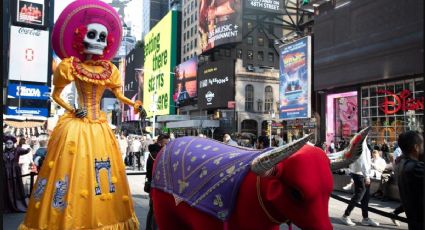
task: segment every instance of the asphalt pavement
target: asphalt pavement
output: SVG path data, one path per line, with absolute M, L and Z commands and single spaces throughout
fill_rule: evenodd
M 350 216 L 357 226 L 351 227 L 345 225 L 339 220 L 347 206 L 347 204 L 331 198 L 329 204 L 329 215 L 334 229 L 339 230 L 343 230 L 348 229 L 352 230 L 356 229 L 407 229 L 407 224 L 402 222 L 401 221 L 401 226 L 395 226 L 390 219 L 373 213 L 369 212 L 369 217 L 374 220 L 380 223 L 379 227 L 362 226 L 360 223 L 362 219 L 360 208 L 355 208 L 352 212 Z M 136 214 L 141 224 L 141 230 L 145 230 L 146 217 L 148 209 L 148 194 L 143 191 L 145 177 L 141 175 L 129 175 L 128 179 L 133 196 L 133 200 L 135 208 Z M 17 213 L 13 214 L 3 214 L 3 230 L 15 230 L 23 219 L 25 214 L 23 213 Z M 373 198 L 371 198 L 369 205 L 377 209 L 388 212 L 393 211 L 399 204 L 399 202 L 391 201 L 383 202 Z M 338 192 L 334 193 L 345 198 L 350 199 L 351 195 L 347 193 Z M 285 223 L 280 229 L 288 229 L 288 227 Z M 291 229 L 300 229 L 293 225 Z M 399 216 L 405 217 L 404 213 Z M 131 170 L 130 170 L 127 172 L 136 172 Z

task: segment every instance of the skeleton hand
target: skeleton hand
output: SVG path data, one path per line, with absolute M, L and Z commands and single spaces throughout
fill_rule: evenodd
M 76 109 L 75 112 L 74 111 L 76 117 L 79 118 L 83 118 L 87 116 L 87 112 L 86 108 L 78 108 L 80 109 Z
M 140 118 L 141 120 L 145 120 L 145 119 L 147 115 L 147 114 L 144 108 L 142 107 L 144 106 L 139 106 L 138 109 L 140 114 Z

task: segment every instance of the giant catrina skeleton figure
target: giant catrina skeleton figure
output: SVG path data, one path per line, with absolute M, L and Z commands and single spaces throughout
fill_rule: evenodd
M 176 229 L 198 229 L 202 230 L 229 229 L 279 229 L 279 225 L 289 221 L 303 229 L 312 229 L 323 230 L 332 229 L 328 213 L 328 205 L 330 194 L 333 188 L 333 180 L 331 171 L 346 167 L 360 156 L 362 152 L 362 145 L 370 128 L 366 128 L 353 137 L 348 148 L 335 154 L 335 162 L 331 164 L 323 150 L 307 143 L 311 135 L 307 136 L 287 145 L 273 149 L 267 149 L 263 151 L 240 148 L 227 145 L 209 139 L 193 137 L 183 137 L 170 142 L 157 156 L 154 169 L 151 194 L 154 206 L 156 220 L 161 230 Z
M 67 111 L 59 120 L 52 133 L 47 147 L 48 151 L 33 190 L 24 222 L 20 225 L 18 229 L 138 229 L 139 224 L 135 214 L 123 163 L 117 141 L 108 125 L 105 114 L 101 111 L 99 103 L 104 91 L 109 88 L 121 102 L 131 105 L 144 116 L 145 112 L 140 101 L 134 102 L 123 96 L 121 89 L 121 79 L 118 69 L 109 61 L 116 53 L 122 37 L 122 26 L 117 12 L 107 4 L 97 0 L 77 0 L 68 5 L 60 15 L 54 27 L 52 34 L 53 49 L 62 60 L 54 73 L 52 98 Z M 78 94 L 79 108 L 74 108 L 60 98 L 60 94 L 64 87 L 74 81 Z

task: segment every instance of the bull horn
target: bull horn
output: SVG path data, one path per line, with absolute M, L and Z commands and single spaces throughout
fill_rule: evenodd
M 253 160 L 251 166 L 251 170 L 258 175 L 262 176 L 267 174 L 266 173 L 270 170 L 278 163 L 283 160 L 287 158 L 296 152 L 308 142 L 313 136 L 313 134 L 308 134 L 302 138 L 290 143 L 283 146 L 272 149 L 262 153 Z
M 329 159 L 331 160 L 331 171 L 335 171 L 339 169 L 346 168 L 360 157 L 363 151 L 362 145 L 365 140 L 371 128 L 372 127 L 367 127 L 355 135 L 350 141 L 350 143 L 348 147 L 341 151 L 333 154 L 329 155 Z

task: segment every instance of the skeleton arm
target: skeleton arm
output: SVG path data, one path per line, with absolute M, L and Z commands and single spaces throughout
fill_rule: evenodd
M 54 87 L 54 89 L 52 95 L 52 99 L 58 104 L 65 109 L 70 112 L 74 112 L 74 110 L 71 105 L 70 105 L 63 100 L 60 96 L 61 92 L 63 91 L 64 87 Z

